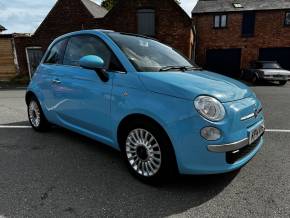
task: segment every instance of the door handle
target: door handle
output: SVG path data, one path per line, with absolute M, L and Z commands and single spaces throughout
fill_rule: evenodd
M 58 79 L 53 79 L 52 82 L 54 84 L 60 84 L 62 82 Z

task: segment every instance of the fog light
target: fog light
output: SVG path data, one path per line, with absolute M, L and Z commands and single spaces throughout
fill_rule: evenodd
M 201 131 L 201 136 L 207 140 L 209 141 L 213 141 L 217 140 L 221 138 L 221 131 L 219 129 L 212 127 L 205 127 L 207 128 L 203 128 Z

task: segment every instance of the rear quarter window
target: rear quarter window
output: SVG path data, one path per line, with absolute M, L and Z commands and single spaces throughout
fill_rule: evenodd
M 62 64 L 63 53 L 66 46 L 66 44 L 67 40 L 61 40 L 52 46 L 47 55 L 44 61 L 45 64 Z

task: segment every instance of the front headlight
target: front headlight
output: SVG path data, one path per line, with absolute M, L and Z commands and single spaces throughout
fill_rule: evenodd
M 194 102 L 194 105 L 197 111 L 205 118 L 211 121 L 221 121 L 225 116 L 225 110 L 223 105 L 216 99 L 212 97 L 208 96 L 200 96 L 196 98 Z

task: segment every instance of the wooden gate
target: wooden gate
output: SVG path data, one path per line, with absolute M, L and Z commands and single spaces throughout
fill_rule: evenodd
M 16 67 L 14 61 L 14 56 L 12 42 L 12 38 L 7 38 L 1 37 L 0 40 L 0 81 L 7 81 L 15 77 L 16 75 Z

